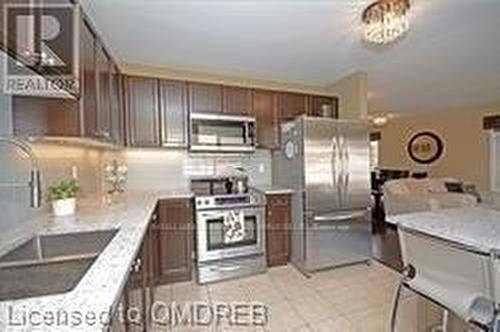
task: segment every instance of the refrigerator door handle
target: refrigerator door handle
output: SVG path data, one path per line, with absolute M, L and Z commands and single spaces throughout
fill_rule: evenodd
M 341 207 L 343 204 L 343 199 L 345 195 L 344 188 L 345 190 L 345 155 L 344 157 L 345 149 L 345 140 L 343 136 L 339 134 L 339 158 L 340 170 L 338 176 L 338 194 Z
M 331 169 L 332 175 L 332 185 L 334 189 L 338 189 L 338 177 L 337 179 L 338 174 L 337 170 L 338 164 L 338 160 L 339 146 L 338 141 L 336 136 L 335 135 L 332 139 L 331 154 L 331 165 L 332 171 Z
M 357 218 L 365 217 L 369 211 L 370 210 L 364 209 L 360 210 L 358 210 L 343 212 L 336 212 L 322 215 L 314 216 L 314 222 L 317 223 L 330 223 L 341 222 L 352 221 Z
M 344 139 L 344 148 L 343 146 L 344 152 L 344 193 L 347 193 L 349 189 L 350 173 L 350 157 L 349 144 Z

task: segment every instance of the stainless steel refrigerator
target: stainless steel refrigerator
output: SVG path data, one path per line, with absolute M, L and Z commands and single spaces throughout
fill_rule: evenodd
M 273 184 L 295 189 L 292 208 L 292 263 L 304 272 L 309 272 L 349 264 L 368 261 L 371 257 L 372 244 L 371 235 L 369 150 L 369 128 L 367 124 L 360 121 L 339 120 L 302 116 L 293 121 L 281 124 L 281 149 L 273 152 Z

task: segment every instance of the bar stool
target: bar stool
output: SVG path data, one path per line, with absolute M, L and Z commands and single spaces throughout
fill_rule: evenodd
M 499 299 L 496 293 L 495 285 L 500 275 L 500 266 L 497 252 L 485 253 L 477 249 L 453 242 L 448 241 L 403 227 L 398 225 L 398 230 L 404 268 L 403 277 L 397 290 L 394 301 L 391 320 L 391 331 L 396 332 L 397 312 L 403 287 L 409 289 L 444 308 L 445 312 L 442 324 L 442 330 L 447 331 L 448 312 L 451 312 L 468 323 L 487 331 L 500 332 L 496 325 Z

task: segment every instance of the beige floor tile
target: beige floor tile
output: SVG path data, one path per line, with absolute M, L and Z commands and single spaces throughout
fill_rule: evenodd
M 320 293 L 320 297 L 324 300 L 331 304 L 342 314 L 346 315 L 355 312 L 368 310 L 374 306 L 370 299 L 370 294 L 366 293 L 359 289 L 351 288 L 344 288 L 342 289 L 335 289 L 325 290 Z
M 309 325 L 303 325 L 292 329 L 292 332 L 312 332 L 312 331 Z
M 325 289 L 334 288 L 340 288 L 345 287 L 345 283 L 342 279 L 337 278 L 335 273 L 323 273 L 319 275 L 314 275 L 310 278 L 305 281 L 306 285 L 318 291 Z
M 347 319 L 343 317 L 339 317 L 335 319 L 330 319 L 314 323 L 309 325 L 311 331 L 316 332 L 357 332 L 353 324 Z
M 375 306 L 388 305 L 392 306 L 392 305 L 394 301 L 394 297 L 395 295 L 383 289 L 375 289 L 377 290 L 372 290 L 368 293 L 369 297 L 368 299 L 369 303 Z
M 238 279 L 233 279 L 231 280 L 223 281 L 215 283 L 211 283 L 206 286 L 211 294 L 211 292 L 217 292 L 225 289 L 236 288 L 240 288 L 241 286 L 241 281 Z
M 282 294 L 289 300 L 292 300 L 297 298 L 301 298 L 314 295 L 316 292 L 313 288 L 303 285 L 304 284 L 291 283 L 285 284 L 287 283 L 283 283 L 279 284 L 276 284 L 277 290 Z
M 217 332 L 219 331 L 216 326 L 199 326 L 193 325 L 195 326 L 187 325 L 180 325 L 170 329 L 169 332 Z
M 304 324 L 305 325 L 295 326 L 297 327 L 282 326 L 270 328 L 271 327 L 265 328 L 259 328 L 254 330 L 254 332 L 310 332 L 312 331 L 308 325 Z
M 189 302 L 193 303 L 197 302 L 208 303 L 210 302 L 210 298 L 208 288 L 205 286 L 195 285 L 190 286 L 184 285 L 179 286 L 175 285 L 172 288 L 172 300 L 178 303 L 185 303 Z
M 370 267 L 363 264 L 314 273 L 311 278 L 307 278 L 290 265 L 269 269 L 266 273 L 244 278 L 201 286 L 193 282 L 182 283 L 159 287 L 156 294 L 156 299 L 184 304 L 188 302 L 204 302 L 211 305 L 219 303 L 229 304 L 254 302 L 264 304 L 269 311 L 269 322 L 265 327 L 235 326 L 223 321 L 217 326 L 180 326 L 167 329 L 160 326 L 153 331 L 185 331 L 242 332 L 321 331 L 359 332 L 386 331 L 390 321 L 390 313 L 395 292 L 400 278 L 399 274 L 378 263 L 374 262 Z M 417 297 L 411 292 L 405 291 L 402 301 L 399 317 L 399 326 L 406 332 L 415 332 L 418 319 L 416 301 Z
M 315 294 L 315 289 L 311 287 L 309 283 L 307 278 L 303 275 L 297 272 L 292 272 L 285 274 L 281 275 L 277 275 L 271 276 L 272 284 L 278 291 L 282 293 L 289 299 L 311 295 Z
M 336 318 L 340 317 L 339 311 L 330 303 L 324 300 L 318 295 L 314 295 L 302 298 L 297 298 L 290 301 L 290 303 L 295 310 L 305 319 L 308 324 L 314 323 L 318 321 L 325 320 L 329 318 Z
M 355 312 L 346 316 L 346 317 L 356 329 L 360 332 L 389 332 L 390 328 L 390 322 L 389 318 L 386 313 L 387 311 L 386 309 L 370 309 L 365 311 L 361 311 Z
M 274 303 L 283 301 L 286 299 L 285 294 L 280 288 L 278 288 L 270 282 L 264 282 L 260 283 L 253 283 L 242 287 L 248 296 L 249 300 L 253 302 L 257 302 L 262 303 L 268 305 Z
M 262 331 L 270 331 L 274 332 L 287 331 L 295 331 L 305 326 L 306 322 L 301 316 L 293 307 L 289 302 L 283 301 L 284 302 L 274 303 L 268 307 L 268 324 L 259 330 Z
M 167 286 L 162 286 L 156 287 L 155 292 L 155 298 L 166 299 L 170 299 L 172 296 L 172 287 L 169 285 L 165 285 Z
M 217 331 L 216 325 L 215 316 L 210 314 L 210 311 L 207 310 L 201 311 L 199 318 L 191 311 L 193 307 L 183 307 L 182 304 L 179 304 L 178 309 L 185 313 L 182 317 L 186 318 L 186 320 L 179 320 L 179 316 L 172 312 L 170 312 L 170 319 L 167 323 L 168 331 L 171 332 L 200 332 L 204 331 L 215 332 Z M 191 312 L 190 316 L 186 313 Z
M 289 283 L 292 282 L 303 283 L 307 280 L 306 276 L 305 276 L 292 266 L 288 265 L 288 266 L 272 268 L 268 270 L 268 274 L 271 279 L 276 282 L 285 282 Z
M 256 328 L 251 326 L 238 326 L 227 324 L 223 324 L 219 326 L 218 325 L 217 330 L 219 332 L 255 332 L 256 330 Z
M 240 279 L 240 286 L 244 287 L 248 286 L 266 284 L 272 285 L 272 281 L 270 275 L 266 273 L 262 273 L 257 275 L 246 277 Z
M 223 303 L 227 304 L 234 303 L 247 303 L 250 301 L 249 297 L 242 287 L 232 287 L 228 288 L 221 288 L 210 290 L 209 295 L 210 293 L 210 299 L 212 304 Z
M 159 326 L 153 325 L 155 326 L 151 326 L 148 331 L 155 332 L 171 332 L 171 330 L 169 328 L 161 326 Z

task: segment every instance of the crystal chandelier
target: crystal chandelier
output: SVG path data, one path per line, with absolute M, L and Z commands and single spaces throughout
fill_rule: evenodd
M 409 22 L 407 14 L 410 7 L 410 0 L 378 0 L 367 7 L 363 12 L 362 16 L 364 40 L 370 43 L 379 44 L 387 44 L 393 42 L 405 34 L 409 28 Z

